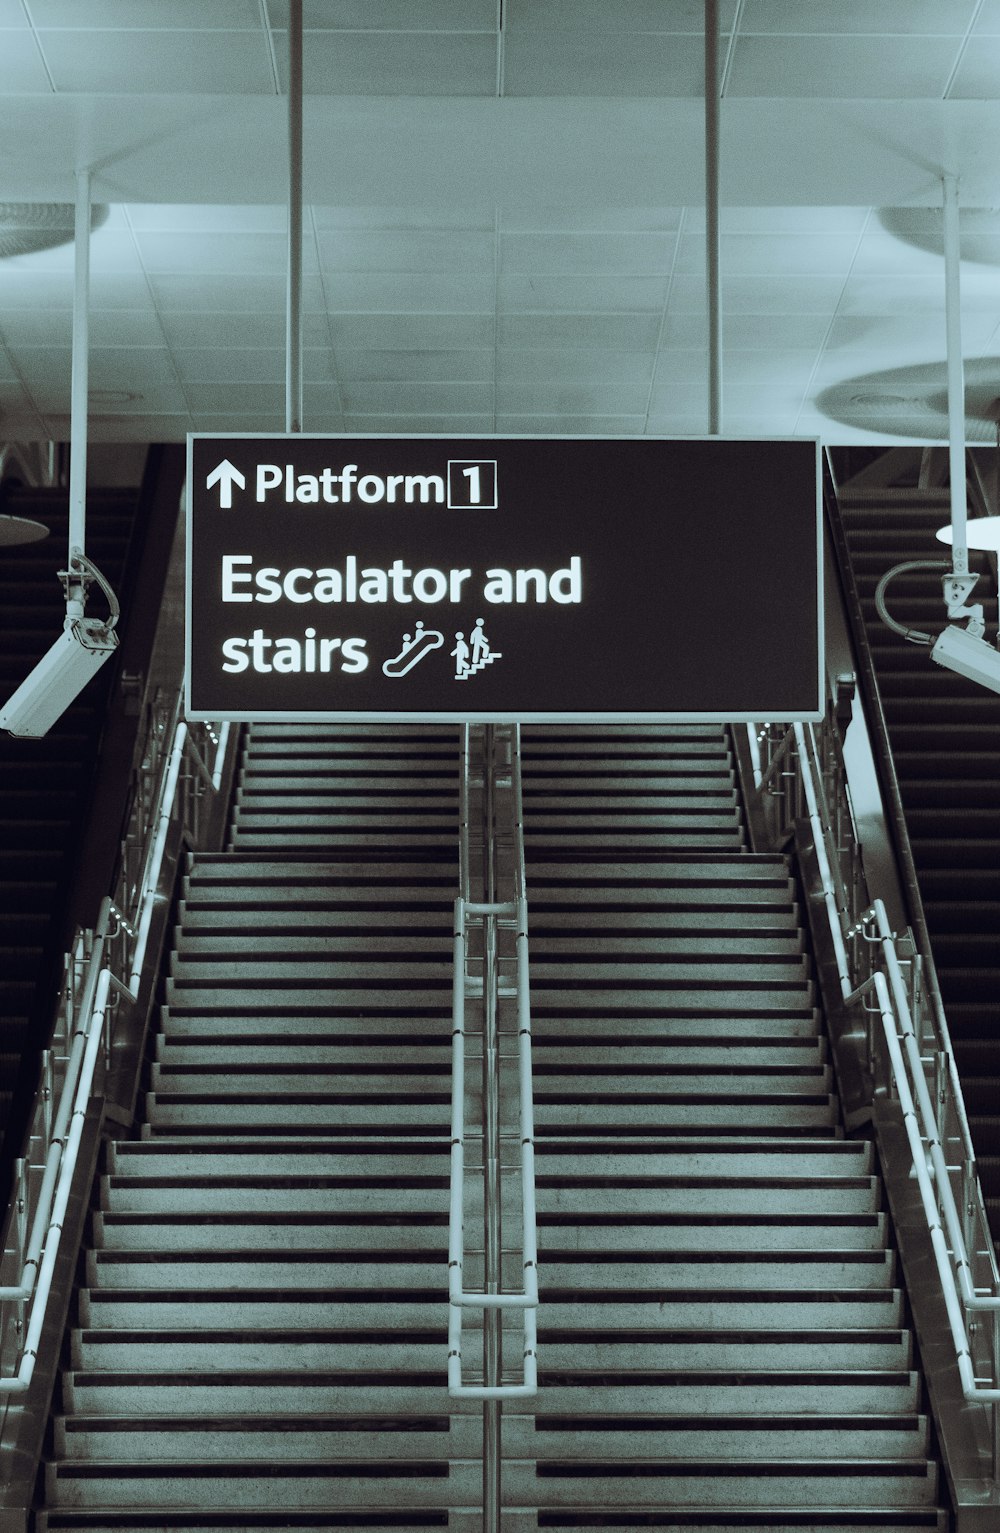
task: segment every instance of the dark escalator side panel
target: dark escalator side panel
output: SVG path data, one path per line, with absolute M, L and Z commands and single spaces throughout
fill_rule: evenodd
M 40 1041 L 50 1026 L 65 939 L 64 914 L 92 784 L 114 665 L 112 658 L 47 735 L 38 740 L 15 739 L 0 731 L 0 1121 L 14 1144 L 5 1154 L 20 1152 L 14 1101 L 32 1090 Z M 59 635 L 65 614 L 63 586 L 57 576 L 67 559 L 68 502 L 65 490 L 15 490 L 4 495 L 3 511 L 35 519 L 52 529 L 48 538 L 35 544 L 0 550 L 0 692 L 6 700 Z M 124 565 L 137 502 L 136 491 L 91 491 L 87 551 L 116 587 Z M 102 598 L 95 593 L 93 611 L 103 613 Z M 22 1059 L 27 1055 L 28 1068 L 22 1075 Z
M 948 556 L 933 534 L 950 519 L 949 492 L 890 490 L 840 494 L 840 509 L 886 722 L 946 1014 L 964 1092 L 983 1190 L 995 1237 L 1000 1229 L 1000 696 L 931 662 L 928 647 L 911 644 L 880 622 L 873 597 L 880 577 L 897 562 Z M 936 635 L 946 623 L 939 572 L 929 571 L 899 576 L 889 587 L 889 610 L 898 621 Z M 988 637 L 997 631 L 996 581 L 984 554 L 971 551 L 969 567 L 982 573 L 971 600 L 984 602 Z

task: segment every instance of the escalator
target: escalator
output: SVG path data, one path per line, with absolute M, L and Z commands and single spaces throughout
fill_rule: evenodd
M 39 1530 L 267 1528 L 481 1530 L 481 1415 L 474 1402 L 450 1400 L 445 1390 L 452 905 L 456 889 L 457 729 L 258 725 L 248 729 L 229 852 L 196 858 L 187 871 L 144 1118 L 136 1137 L 112 1143 L 98 1188 L 45 1472 Z M 790 864 L 747 851 L 728 739 L 721 727 L 527 728 L 523 731 L 525 840 L 531 929 L 540 1283 L 538 1396 L 504 1406 L 503 1533 L 609 1528 L 914 1533 L 948 1526 L 872 1145 L 843 1137 Z M 474 1217 L 465 1232 L 471 1270 L 483 1237 Z
M 31 1095 L 37 1060 L 36 1036 L 50 1022 L 55 990 L 43 977 L 56 971 L 69 938 L 65 929 L 67 898 L 95 772 L 114 661 L 95 677 L 68 711 L 41 740 L 17 740 L 0 730 L 0 1126 L 9 1124 L 15 1096 Z M 50 536 L 41 542 L 0 550 L 0 698 L 8 698 L 60 633 L 65 613 L 65 597 L 57 572 L 66 566 L 68 499 L 65 490 L 17 489 L 4 492 L 2 512 L 38 521 L 50 529 Z M 119 586 L 137 505 L 136 490 L 93 491 L 89 508 L 92 558 L 115 586 Z M 20 1144 L 24 1124 L 12 1125 L 14 1144 Z M 26 1053 L 28 1069 L 17 1086 Z
M 878 581 L 892 566 L 905 560 L 948 556 L 933 534 L 951 517 L 948 491 L 914 488 L 855 490 L 846 487 L 838 497 L 856 595 L 873 662 L 947 1019 L 966 1103 L 981 1182 L 994 1235 L 1000 1230 L 1000 1035 L 997 1025 L 1000 977 L 1000 696 L 931 662 L 927 646 L 911 644 L 880 621 L 873 600 Z M 889 587 L 888 608 L 898 622 L 936 635 L 945 624 L 939 571 L 928 570 L 899 575 Z M 970 551 L 970 568 L 981 573 L 972 600 L 984 603 L 988 636 L 997 629 L 997 584 L 985 554 Z

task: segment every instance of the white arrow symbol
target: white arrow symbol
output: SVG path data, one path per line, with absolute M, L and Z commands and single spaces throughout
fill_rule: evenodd
M 221 462 L 208 476 L 206 480 L 206 488 L 210 489 L 218 483 L 220 490 L 220 508 L 229 510 L 232 506 L 232 488 L 235 483 L 241 489 L 245 488 L 246 481 L 244 475 L 227 459 Z

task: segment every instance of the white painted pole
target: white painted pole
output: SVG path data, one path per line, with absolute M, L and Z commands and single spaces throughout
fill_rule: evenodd
M 954 575 L 965 575 L 968 571 L 967 520 L 965 394 L 960 302 L 960 246 L 958 180 L 954 175 L 944 175 L 944 249 L 945 259 L 947 374 L 950 488 L 953 544 L 952 553 Z
M 288 122 L 289 166 L 287 319 L 286 330 L 286 432 L 293 433 L 302 431 L 303 364 L 302 359 L 302 313 L 303 133 L 303 23 L 302 0 L 290 0 L 288 41 L 289 55 Z
M 76 171 L 74 289 L 71 388 L 69 519 L 68 550 L 70 558 L 85 552 L 89 363 L 89 321 L 91 178 L 89 168 Z M 68 586 L 67 617 L 83 617 L 85 587 L 82 579 L 73 579 Z
M 704 48 L 705 52 L 705 177 L 706 257 L 709 341 L 709 434 L 718 436 L 722 430 L 722 327 L 720 270 L 721 260 L 719 210 L 720 196 L 720 114 L 718 58 L 719 52 L 719 20 L 717 0 L 705 0 Z

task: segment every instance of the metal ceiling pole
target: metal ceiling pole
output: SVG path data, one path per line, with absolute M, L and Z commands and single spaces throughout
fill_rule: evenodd
M 302 0 L 290 0 L 288 41 L 289 57 L 288 120 L 289 166 L 287 311 L 286 316 L 286 431 L 290 433 L 302 431 L 303 364 L 302 359 L 302 263 L 303 157 L 303 17 Z
M 717 436 L 722 431 L 722 328 L 720 272 L 719 187 L 720 145 L 719 53 L 719 25 L 718 0 L 705 0 L 704 50 L 705 54 L 705 196 L 707 287 L 709 334 L 709 433 Z
M 953 574 L 961 576 L 968 572 L 965 401 L 960 302 L 960 247 L 958 178 L 947 174 L 943 177 L 944 191 L 944 244 L 946 300 L 947 385 L 948 401 L 950 491 L 953 541 Z
M 85 553 L 89 362 L 89 326 L 91 175 L 89 168 L 76 171 L 73 327 L 72 339 L 68 551 L 70 558 Z M 83 617 L 86 590 L 84 579 L 70 578 L 67 587 L 67 617 Z

